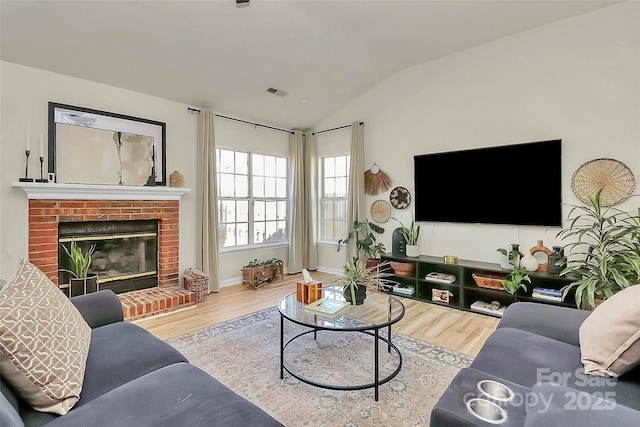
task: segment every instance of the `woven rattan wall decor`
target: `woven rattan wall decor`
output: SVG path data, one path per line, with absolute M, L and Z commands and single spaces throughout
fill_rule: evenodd
M 371 216 L 374 221 L 380 223 L 384 223 L 388 221 L 390 217 L 391 211 L 391 205 L 384 200 L 375 200 L 371 206 L 370 211 Z
M 389 189 L 392 183 L 391 179 L 385 172 L 381 170 L 379 166 L 374 162 L 370 169 L 364 172 L 364 180 L 365 194 L 372 195 L 376 195 Z
M 576 196 L 583 202 L 588 204 L 598 191 L 602 189 L 600 199 L 602 206 L 613 206 L 627 199 L 633 192 L 635 188 L 635 178 L 630 168 L 623 163 L 617 160 L 608 158 L 600 158 L 583 163 L 573 174 L 571 185 Z

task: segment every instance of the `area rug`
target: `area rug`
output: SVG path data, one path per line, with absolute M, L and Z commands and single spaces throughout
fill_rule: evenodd
M 280 380 L 280 316 L 276 308 L 270 308 L 167 341 L 186 356 L 190 362 L 204 370 L 230 388 L 267 412 L 286 426 L 359 426 L 428 426 L 431 410 L 459 370 L 469 365 L 471 361 L 467 356 L 396 333 L 392 337 L 392 341 L 400 350 L 403 358 L 401 371 L 395 378 L 379 387 L 379 402 L 374 401 L 373 389 L 354 391 L 337 391 L 319 388 L 303 383 L 285 372 L 284 380 Z M 320 382 L 344 385 L 368 384 L 373 381 L 373 346 L 371 337 L 361 333 L 320 331 L 315 340 L 312 333 L 295 340 L 287 349 L 285 361 L 290 368 Z M 388 353 L 386 345 L 380 345 L 380 377 L 385 377 L 395 370 L 398 360 L 394 352 Z M 306 329 L 285 321 L 285 337 L 291 337 Z

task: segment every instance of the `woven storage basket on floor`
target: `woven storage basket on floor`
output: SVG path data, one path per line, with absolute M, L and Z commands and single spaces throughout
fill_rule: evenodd
M 208 276 L 200 270 L 189 268 L 184 271 L 183 277 L 183 288 L 195 293 L 196 297 L 196 303 L 205 301 L 208 295 Z

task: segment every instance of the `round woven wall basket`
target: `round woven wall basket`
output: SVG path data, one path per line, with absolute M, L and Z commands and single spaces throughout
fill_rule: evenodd
M 613 206 L 625 200 L 633 193 L 636 184 L 634 176 L 630 168 L 618 160 L 606 158 L 592 160 L 581 165 L 573 174 L 571 185 L 575 195 L 583 202 L 590 205 L 590 198 L 595 197 L 596 193 L 601 189 L 600 201 L 602 206 Z

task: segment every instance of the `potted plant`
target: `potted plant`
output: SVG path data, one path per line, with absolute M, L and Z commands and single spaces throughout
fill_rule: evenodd
M 384 233 L 385 229 L 367 220 L 356 220 L 353 224 L 353 228 L 345 238 L 338 241 L 338 252 L 341 248 L 341 244 L 355 244 L 355 254 L 352 255 L 357 258 L 363 257 L 366 263 L 366 267 L 370 268 L 379 264 L 379 256 L 386 252 L 385 246 L 382 242 L 378 242 L 376 236 Z
M 414 219 L 413 212 L 412 215 L 412 219 L 410 227 L 405 227 L 403 223 L 394 217 L 392 218 L 400 224 L 402 228 L 401 233 L 406 243 L 406 255 L 409 257 L 418 257 L 420 254 L 420 247 L 418 243 L 419 239 L 420 229 L 420 225 L 416 225 Z
M 521 265 L 521 259 L 522 255 L 518 250 L 518 245 L 513 244 L 511 252 L 501 248 L 496 251 L 500 252 L 503 255 L 508 258 L 509 265 L 511 266 L 511 271 L 503 282 L 504 289 L 511 294 L 515 293 L 520 289 L 526 292 L 527 288 L 526 283 L 532 283 L 527 271 L 528 270 Z
M 77 243 L 73 237 L 68 248 L 64 245 L 60 245 L 69 257 L 70 264 L 68 269 L 61 270 L 72 274 L 69 284 L 71 288 L 70 296 L 75 296 L 98 291 L 97 280 L 97 274 L 89 275 L 89 269 L 92 261 L 92 257 L 97 246 L 91 245 L 87 251 L 83 252 L 82 248 Z
M 601 189 L 595 195 L 587 206 L 572 205 L 568 218 L 571 224 L 556 235 L 563 239 L 574 239 L 564 247 L 574 258 L 567 260 L 567 266 L 560 272 L 561 276 L 573 274 L 577 276 L 577 280 L 562 288 L 564 300 L 571 290 L 575 291 L 575 301 L 578 308 L 594 309 L 597 304 L 623 289 L 637 284 L 640 277 L 640 209 L 636 212 L 626 212 L 614 207 L 603 207 L 600 200 Z
M 345 300 L 349 302 L 353 305 L 362 305 L 366 297 L 366 289 L 370 287 L 377 289 L 381 282 L 386 280 L 382 277 L 386 274 L 381 272 L 377 265 L 376 266 L 367 268 L 366 263 L 363 259 L 353 255 L 345 264 L 343 268 L 344 275 L 329 283 L 332 285 L 339 285 L 342 287 Z
M 256 259 L 251 261 L 242 269 L 243 277 L 243 284 L 247 284 L 253 286 L 255 290 L 265 283 L 271 283 L 274 279 L 283 277 L 283 260 L 276 258 L 270 258 L 262 260 Z

